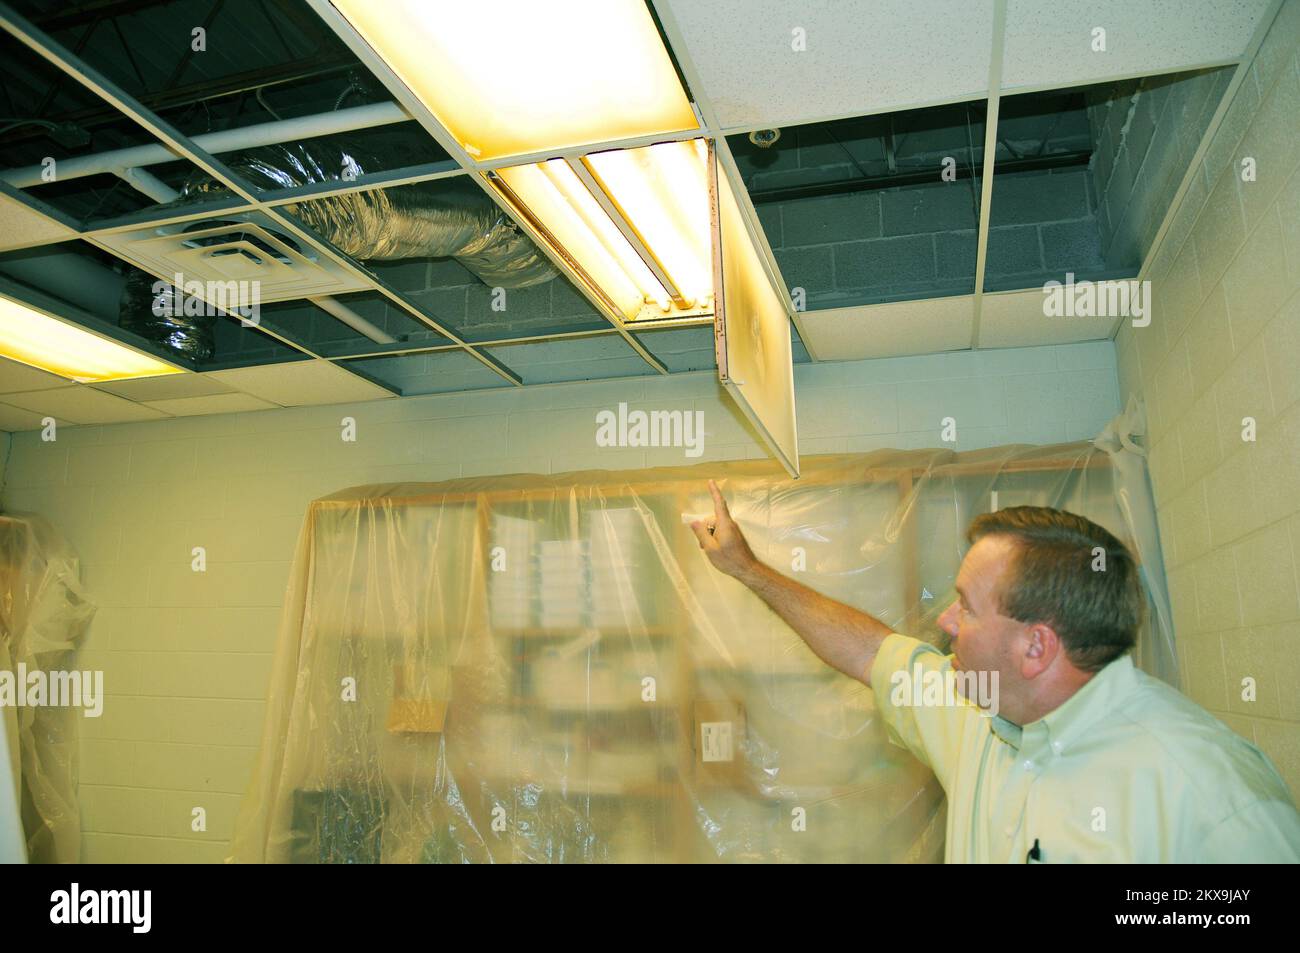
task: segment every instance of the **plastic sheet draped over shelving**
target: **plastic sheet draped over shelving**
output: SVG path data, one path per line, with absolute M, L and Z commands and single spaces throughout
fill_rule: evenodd
M 278 643 L 262 751 L 236 829 L 232 860 L 253 862 L 936 861 L 942 857 L 943 793 L 930 773 L 904 750 L 888 744 L 869 688 L 824 666 L 754 595 L 707 564 L 685 520 L 712 511 L 705 480 L 716 478 L 759 557 L 835 598 L 863 608 L 901 631 L 944 644 L 935 620 L 951 599 L 970 519 L 996 505 L 1045 504 L 1081 513 L 1131 542 L 1131 512 L 1150 496 L 1131 491 L 1122 507 L 1110 455 L 1086 442 L 1048 447 L 1009 447 L 961 455 L 940 450 L 807 458 L 802 479 L 793 482 L 772 462 L 749 461 L 649 470 L 496 477 L 354 488 L 311 503 L 300 537 Z M 1167 616 L 1150 613 L 1158 628 L 1143 632 L 1139 663 L 1176 682 Z
M 38 515 L 0 515 L 0 672 L 51 673 L 73 671 L 76 652 L 97 609 L 81 586 L 78 559 L 68 542 Z M 81 821 L 77 795 L 80 709 L 61 704 L 15 705 L 0 705 L 0 731 L 5 731 L 29 861 L 47 863 L 75 863 L 80 859 Z M 26 690 L 27 684 L 14 681 L 16 690 Z M 0 771 L 0 780 L 10 775 Z

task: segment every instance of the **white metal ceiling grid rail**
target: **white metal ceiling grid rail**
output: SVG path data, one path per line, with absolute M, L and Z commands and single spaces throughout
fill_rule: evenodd
M 580 156 L 568 156 L 564 161 L 585 187 L 613 224 L 642 259 L 655 277 L 663 286 L 670 298 L 679 299 L 682 293 L 642 240 L 640 235 L 635 230 L 618 211 L 613 201 L 599 184 Z
M 552 262 L 561 274 L 570 274 L 570 266 L 524 217 L 516 212 L 498 191 L 487 181 L 485 172 L 386 63 L 357 32 L 346 18 L 327 0 L 307 0 L 310 5 L 324 21 L 420 125 L 461 166 L 489 197 L 537 246 Z M 575 279 L 574 283 L 601 315 L 615 327 L 628 345 L 659 374 L 668 374 L 666 366 L 651 354 L 627 328 L 620 315 L 608 304 L 595 295 L 582 281 Z M 551 153 L 544 157 L 555 158 L 558 153 Z M 656 137 L 650 141 L 659 141 L 664 137 Z M 513 159 L 509 164 L 519 164 Z
M 701 118 L 705 135 L 713 139 L 717 159 L 728 178 L 746 230 L 772 283 L 799 333 L 803 345 L 813 362 L 819 360 L 794 304 L 757 214 L 713 106 L 705 92 L 702 78 L 692 59 L 680 25 L 666 3 L 647 0 L 652 6 L 688 86 Z
M 469 342 L 445 328 L 434 318 L 408 305 L 366 272 L 354 268 L 312 237 L 297 230 L 296 223 L 287 220 L 275 210 L 286 205 L 381 187 L 389 187 L 454 177 L 520 163 L 529 159 L 577 157 L 591 152 L 615 148 L 625 148 L 704 135 L 723 142 L 717 152 L 733 181 L 742 181 L 742 186 L 739 190 L 747 227 L 773 273 L 780 274 L 765 234 L 757 223 L 752 204 L 726 140 L 727 136 L 771 127 L 771 123 L 728 127 L 721 127 L 707 98 L 702 91 L 703 84 L 691 60 L 679 26 L 662 0 L 650 0 L 670 45 L 670 50 L 685 76 L 702 118 L 701 128 L 672 134 L 636 137 L 632 139 L 614 140 L 558 151 L 489 162 L 480 162 L 467 155 L 441 125 L 356 33 L 328 0 L 308 0 L 309 4 L 371 70 L 378 75 L 395 98 L 448 153 L 457 164 L 456 168 L 384 178 L 389 173 L 376 173 L 373 181 L 368 177 L 350 182 L 340 181 L 308 195 L 288 195 L 273 193 L 254 195 L 227 183 L 247 204 L 205 208 L 197 211 L 187 211 L 160 219 L 151 219 L 142 214 L 139 221 L 127 221 L 127 217 L 83 232 L 77 226 L 78 236 L 92 241 L 96 236 L 130 230 L 145 225 L 169 224 L 204 218 L 216 211 L 242 212 L 263 211 L 293 230 L 307 243 L 361 279 L 375 291 L 385 295 L 401 310 L 447 338 L 453 344 L 417 349 L 413 352 L 439 350 L 464 350 L 516 385 L 523 383 L 512 373 L 507 373 L 479 352 L 479 348 L 494 346 L 502 342 Z M 156 124 L 148 119 L 153 114 L 137 104 L 132 109 L 126 104 L 134 102 L 124 94 L 116 100 L 104 92 L 113 86 L 105 81 L 105 88 L 89 87 L 125 115 L 146 128 L 161 141 L 166 142 L 220 181 L 226 182 L 227 175 L 217 173 L 216 169 L 225 169 L 219 161 L 191 143 L 183 136 L 165 134 Z M 63 51 L 63 57 L 52 59 L 48 54 L 48 48 L 58 46 L 49 42 L 33 44 L 31 34 L 41 35 L 31 28 L 14 30 L 9 24 L 22 21 L 0 3 L 0 21 L 6 22 L 5 29 L 45 58 L 86 85 L 80 73 L 87 69 L 77 58 Z M 1186 68 L 1196 69 L 1248 63 L 1280 6 L 1281 0 L 1274 0 L 1269 13 L 1262 17 L 1247 55 L 1226 60 L 1217 60 Z M 667 373 L 661 363 L 648 354 L 621 320 L 612 317 L 598 306 L 601 313 L 641 356 L 661 373 Z M 977 254 L 977 268 L 982 276 L 986 254 L 988 217 L 991 200 L 991 187 L 989 199 L 981 204 L 981 227 L 979 231 Z M 1185 179 L 1143 264 L 1143 274 L 1148 269 L 1180 200 L 1186 189 Z M 784 281 L 778 279 L 777 284 L 811 357 L 816 361 L 808 335 L 804 333 L 798 312 L 794 308 Z M 1235 76 L 1229 91 L 1214 118 L 1197 154 L 1199 160 L 1222 116 L 1223 111 L 1241 79 Z M 988 88 L 1000 95 L 1004 92 L 1017 95 L 1060 88 L 1057 82 L 1002 91 L 1000 81 L 991 80 Z M 51 211 L 26 194 L 5 189 L 5 194 L 39 213 L 49 215 Z M 992 179 L 993 150 L 987 149 L 987 140 L 996 130 L 996 122 L 986 124 L 986 151 L 983 174 L 987 183 Z M 975 286 L 975 309 L 972 346 L 978 346 L 979 312 L 984 284 L 980 279 Z M 969 95 L 935 101 L 917 102 L 906 109 L 920 109 L 970 100 Z M 573 332 L 559 333 L 509 339 L 513 341 L 545 342 L 574 336 Z M 637 330 L 691 326 L 697 322 L 679 320 L 674 322 L 637 324 Z M 860 118 L 864 114 L 856 113 L 795 121 L 786 124 L 795 126 L 846 118 Z M 505 212 L 517 221 L 517 217 L 508 206 L 503 205 L 491 187 L 471 174 Z M 1095 80 L 1099 83 L 1128 79 L 1147 74 L 1132 71 Z M 296 350 L 316 356 L 309 348 L 291 341 L 284 341 Z M 995 0 L 996 6 L 1005 22 L 1005 0 Z M 517 222 L 536 241 L 538 236 L 522 224 Z M 368 353 L 364 356 L 383 356 L 391 352 Z M 543 241 L 538 244 L 555 261 Z M 1005 23 L 998 33 L 999 38 L 1005 35 Z M 899 108 L 890 108 L 881 112 L 898 112 Z M 57 239 L 36 245 L 59 243 Z M 336 361 L 347 358 L 325 358 Z
M 783 129 L 891 114 L 987 100 L 988 89 L 951 97 L 921 100 L 867 112 L 858 111 L 789 120 L 778 123 L 745 124 L 725 127 L 721 133 L 727 136 L 742 135 L 773 128 L 775 124 Z M 1056 81 L 1046 83 L 1013 87 L 1001 87 L 999 96 L 1015 96 L 1073 88 Z M 1101 85 L 1163 74 L 1131 70 L 1088 79 L 1083 85 Z M 1228 57 L 1179 66 L 1176 72 L 1190 72 L 1236 65 L 1241 61 L 1241 57 Z
M 1006 22 L 1006 0 L 994 0 L 988 87 L 990 91 L 986 106 L 984 152 L 981 184 L 980 218 L 978 227 L 970 344 L 971 349 L 978 349 L 984 281 L 987 262 L 987 249 L 991 216 L 998 133 L 1000 93 Z
M 205 171 L 246 203 L 246 210 L 262 212 L 311 247 L 426 326 L 442 335 L 480 362 L 515 386 L 523 386 L 521 377 L 406 302 L 402 297 L 374 279 L 369 272 L 316 236 L 279 208 L 265 205 L 236 178 L 220 161 L 168 126 L 110 81 L 72 55 L 4 5 L 0 4 L 0 27 L 36 53 L 149 132 L 161 143 Z M 328 360 L 304 345 L 260 328 L 270 336 L 313 358 Z M 330 361 L 350 374 L 369 380 L 346 366 Z M 88 239 L 103 250 L 116 254 L 100 242 Z
M 487 181 L 487 173 L 472 171 L 471 176 L 497 205 L 524 231 L 539 249 L 543 251 L 561 273 L 566 274 L 574 267 L 564 258 L 556 244 L 547 239 L 530 220 L 517 212 L 500 192 Z M 614 327 L 620 335 L 658 374 L 669 374 L 666 366 L 646 350 L 639 340 L 631 334 L 622 318 L 614 307 L 577 275 L 572 280 L 579 290 Z
M 563 332 L 556 332 L 542 336 L 537 335 L 512 337 L 480 342 L 475 342 L 477 346 L 489 350 L 499 347 L 526 344 L 553 343 L 619 335 L 617 327 L 605 327 Z M 638 320 L 635 334 L 695 329 L 713 325 L 713 318 L 707 315 L 700 317 L 666 319 L 662 321 Z M 377 352 L 367 351 L 327 356 L 327 359 L 336 361 L 353 359 L 461 350 L 455 345 L 446 344 L 442 345 L 416 345 Z

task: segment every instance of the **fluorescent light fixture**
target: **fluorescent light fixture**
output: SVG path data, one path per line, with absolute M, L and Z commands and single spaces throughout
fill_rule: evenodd
M 531 220 L 560 256 L 627 321 L 706 315 L 713 301 L 712 257 L 707 169 L 708 147 L 703 138 L 593 154 L 573 163 L 562 159 L 497 169 L 495 183 L 522 214 Z
M 684 307 L 704 306 L 713 293 L 707 165 L 708 153 L 704 139 L 663 143 L 639 149 L 611 151 L 587 155 L 583 162 L 675 286 Z
M 332 0 L 335 8 L 473 158 L 484 161 L 698 128 L 698 122 L 644 0 L 475 0 L 457 3 L 422 0 Z
M 541 163 L 498 170 L 498 174 L 516 200 L 548 233 L 565 257 L 573 262 L 627 320 L 634 320 L 648 302 L 656 302 L 666 312 L 669 307 L 667 291 L 565 161 L 555 159 Z
M 82 383 L 183 373 L 183 370 L 40 312 L 21 302 L 0 295 L 0 355 L 30 366 Z

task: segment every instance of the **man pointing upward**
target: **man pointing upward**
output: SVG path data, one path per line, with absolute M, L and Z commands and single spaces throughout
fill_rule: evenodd
M 781 574 L 756 559 L 715 482 L 709 481 L 715 517 L 691 525 L 711 564 L 746 585 L 788 624 L 827 665 L 868 685 L 892 741 L 907 748 L 933 771 L 948 795 L 946 859 L 951 862 L 1300 862 L 1300 817 L 1284 782 L 1266 756 L 1181 693 L 1135 668 L 1130 657 L 1145 604 L 1137 565 L 1128 549 L 1111 533 L 1079 515 L 1045 507 L 1015 507 L 975 517 L 966 533 L 970 545 L 956 578 L 956 597 L 937 622 L 952 639 L 950 656 Z M 889 691 L 896 672 L 951 678 L 954 670 L 989 675 L 999 691 L 995 706 L 984 712 L 969 698 L 953 704 L 897 703 Z

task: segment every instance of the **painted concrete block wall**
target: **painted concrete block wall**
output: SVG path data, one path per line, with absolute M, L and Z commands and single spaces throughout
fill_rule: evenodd
M 756 209 L 787 286 L 804 288 L 810 310 L 903 299 L 969 293 L 973 290 L 979 216 L 979 179 L 968 177 L 945 183 L 938 178 L 944 159 L 951 156 L 962 171 L 970 169 L 971 151 L 961 145 L 968 137 L 961 105 L 935 110 L 934 128 L 899 133 L 896 160 L 899 170 L 934 170 L 934 183 L 760 203 Z M 1065 261 L 1100 267 L 1096 222 L 1097 196 L 1088 170 L 1079 167 L 999 175 L 995 185 L 987 273 L 991 289 L 1034 287 Z M 736 158 L 751 192 L 811 183 L 848 180 L 888 172 L 883 150 L 884 117 L 867 117 L 839 131 L 840 140 L 796 129 L 786 132 L 798 145 L 784 146 L 785 138 L 769 151 L 740 147 Z M 1050 149 L 1080 149 L 1090 135 L 1085 114 L 1080 108 L 1052 128 L 1035 116 L 1011 118 L 1000 125 L 1000 135 L 1013 145 L 1039 148 L 1046 133 Z M 975 142 L 983 142 L 982 122 L 968 130 Z
M 53 444 L 33 432 L 16 434 L 2 498 L 6 509 L 41 512 L 68 536 L 82 557 L 85 581 L 99 605 L 80 664 L 105 671 L 107 701 L 100 720 L 82 719 L 81 800 L 87 861 L 217 861 L 223 857 L 260 738 L 265 694 L 289 565 L 306 504 L 315 497 L 352 485 L 402 480 L 429 481 L 481 474 L 678 465 L 688 462 L 680 449 L 599 448 L 595 443 L 595 412 L 628 401 L 634 409 L 703 410 L 705 418 L 704 462 L 763 455 L 719 389 L 714 372 L 561 385 L 95 427 L 64 427 Z M 1084 439 L 1095 435 L 1120 408 L 1113 344 L 1109 341 L 1065 346 L 965 352 L 795 368 L 803 454 L 937 446 L 942 417 L 957 418 L 958 448 Z M 347 414 L 358 420 L 358 442 L 340 441 L 340 418 Z M 208 833 L 190 831 L 191 810 L 207 808 Z M 207 573 L 191 572 L 194 546 L 207 547 Z
M 1099 199 L 1097 210 L 1103 253 L 1110 264 L 1140 263 L 1143 252 L 1149 248 L 1229 82 L 1234 70 L 1226 68 L 1181 74 L 1181 78 L 1151 77 L 1119 83 L 1115 94 L 1094 102 L 1087 108 L 1095 145 L 1090 167 Z
M 1300 230 L 1300 1 L 1287 0 L 1233 99 L 1150 270 L 1155 317 L 1148 328 L 1123 327 L 1116 341 L 1123 392 L 1143 397 L 1148 412 L 1150 463 L 1187 692 L 1271 756 L 1296 795 L 1300 790 L 1300 586 Z M 1259 176 L 1252 182 L 1242 181 L 1242 159 L 1254 158 Z M 1243 698 L 1243 678 L 1258 686 L 1254 701 Z M 1244 418 L 1254 419 L 1255 440 L 1245 439 Z
M 787 286 L 805 288 L 809 309 L 834 307 L 972 292 L 977 250 L 978 201 L 969 178 L 954 182 L 772 203 L 757 208 Z M 1087 171 L 1081 168 L 1035 173 L 1013 173 L 998 180 L 990 232 L 988 273 L 991 281 L 1023 274 L 1031 277 L 1005 287 L 1026 287 L 1041 282 L 1045 253 L 1050 260 L 1054 249 L 1052 227 L 1092 231 L 1095 201 Z M 1043 212 L 1055 205 L 1062 206 L 1059 214 Z

